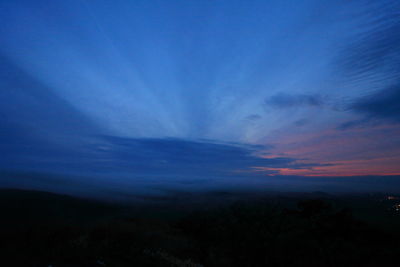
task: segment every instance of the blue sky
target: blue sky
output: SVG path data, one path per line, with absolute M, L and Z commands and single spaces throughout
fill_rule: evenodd
M 333 176 L 400 175 L 399 104 L 400 96 L 400 36 L 399 5 L 397 1 L 124 1 L 73 1 L 15 0 L 0 2 L 0 102 L 0 146 L 3 150 L 0 166 L 4 171 L 35 172 L 84 177 L 95 183 L 111 183 L 111 177 L 118 177 L 116 184 L 136 183 L 153 179 L 174 185 L 177 180 L 193 181 L 202 180 L 227 186 L 239 181 L 250 186 L 267 177 L 294 176 Z

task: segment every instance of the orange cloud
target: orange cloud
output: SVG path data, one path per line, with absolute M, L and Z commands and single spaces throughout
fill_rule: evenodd
M 293 168 L 288 167 L 284 168 L 273 168 L 255 167 L 253 171 L 267 171 L 273 175 L 290 175 L 313 176 L 355 176 L 378 175 L 400 175 L 400 126 L 395 126 L 382 125 L 365 129 L 355 129 L 346 131 L 330 130 L 309 134 L 287 134 L 276 139 L 275 146 L 269 158 L 278 157 L 287 157 L 300 159 L 293 164 Z M 308 168 L 300 166 L 302 165 L 307 166 L 307 162 L 311 166 Z

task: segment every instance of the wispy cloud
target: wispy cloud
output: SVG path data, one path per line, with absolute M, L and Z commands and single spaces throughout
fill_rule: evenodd
M 339 59 L 340 70 L 350 82 L 363 86 L 368 84 L 374 90 L 366 95 L 355 99 L 346 109 L 362 116 L 360 119 L 351 120 L 340 125 L 338 129 L 347 129 L 357 127 L 366 127 L 382 123 L 392 122 L 396 123 L 400 122 L 400 81 L 399 77 L 400 73 L 400 19 L 398 12 L 400 5 L 399 1 L 379 1 L 377 2 L 370 2 L 365 5 L 370 9 L 374 9 L 376 12 L 366 12 L 364 15 L 364 26 L 367 30 L 362 31 L 355 37 L 351 44 L 346 46 L 341 52 Z
M 316 94 L 292 94 L 280 93 L 270 97 L 265 100 L 265 104 L 269 107 L 280 109 L 283 109 L 299 107 L 321 107 L 324 105 L 324 101 L 322 97 Z

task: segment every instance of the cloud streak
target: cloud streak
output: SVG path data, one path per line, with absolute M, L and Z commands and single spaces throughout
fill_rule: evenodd
M 400 5 L 398 1 L 381 1 L 377 2 L 371 2 L 366 5 L 377 11 L 372 14 L 366 12 L 365 17 L 368 22 L 368 30 L 364 31 L 356 37 L 352 44 L 348 46 L 343 50 L 339 60 L 342 72 L 345 73 L 349 81 L 362 86 L 371 85 L 372 89 L 369 93 L 360 97 L 354 98 L 353 103 L 349 104 L 346 110 L 353 112 L 362 117 L 340 124 L 338 129 L 345 130 L 358 127 L 368 128 L 381 124 L 393 123 L 397 125 L 400 121 L 400 52 L 398 48 L 400 47 L 400 19 L 397 11 L 400 9 Z
M 269 107 L 280 109 L 294 108 L 301 107 L 323 107 L 325 103 L 322 97 L 316 94 L 300 94 L 294 95 L 284 93 L 280 93 L 270 97 L 265 100 L 265 104 Z

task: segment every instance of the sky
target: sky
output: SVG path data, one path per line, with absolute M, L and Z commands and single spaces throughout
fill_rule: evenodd
M 310 190 L 339 188 L 349 190 L 393 190 L 400 182 L 400 2 L 387 0 L 323 1 L 316 0 L 224 1 L 82 0 L 3 0 L 0 4 L 0 169 L 2 186 L 71 191 L 144 192 L 168 190 L 195 190 L 215 188 L 278 188 L 282 190 Z

